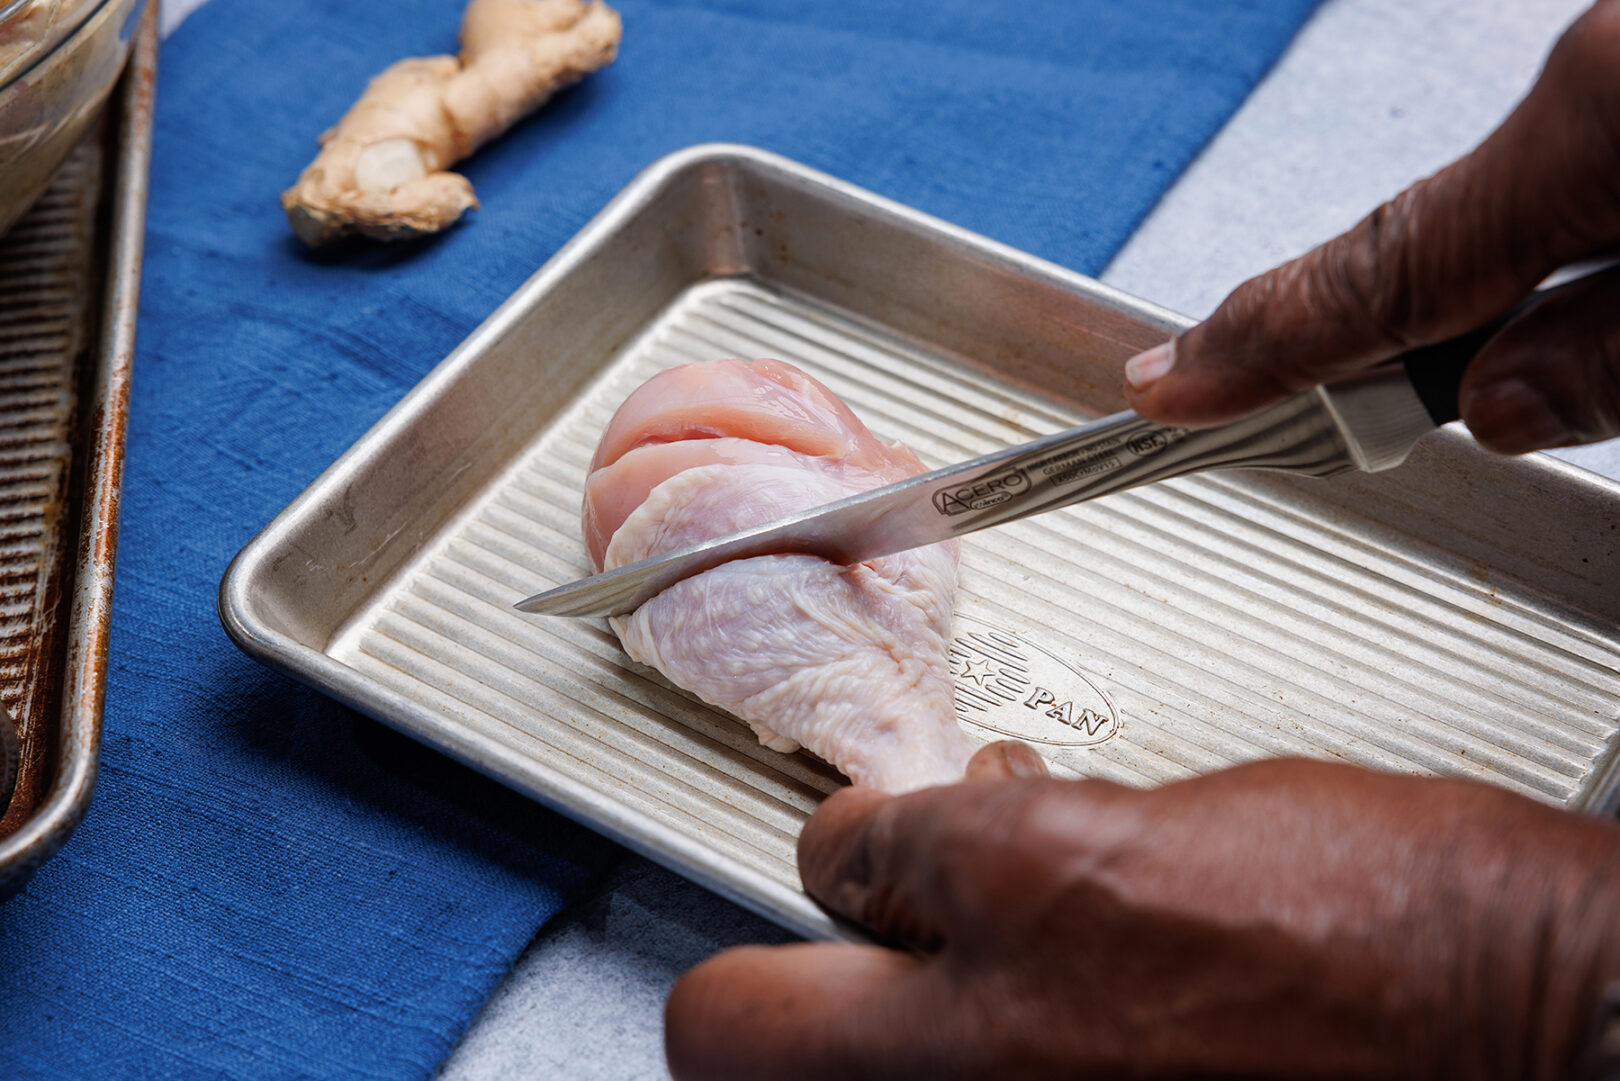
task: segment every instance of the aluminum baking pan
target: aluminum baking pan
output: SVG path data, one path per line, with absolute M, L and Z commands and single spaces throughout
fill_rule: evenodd
M 56 852 L 81 820 L 90 801 L 98 763 L 126 423 L 142 256 L 157 48 L 157 5 L 149 4 L 105 126 L 77 148 L 40 201 L 0 243 L 0 537 L 0 694 L 20 725 L 24 756 L 18 788 L 0 821 L 0 898 L 16 891 L 39 864 Z
M 626 657 L 605 623 L 520 616 L 513 602 L 586 572 L 578 519 L 582 479 L 599 431 L 624 395 L 658 369 L 703 357 L 773 355 L 803 366 L 841 394 L 881 437 L 904 439 L 930 466 L 962 459 L 1118 409 L 1121 361 L 1188 322 L 1159 308 L 765 152 L 705 145 L 661 159 L 638 178 L 239 554 L 220 585 L 221 619 L 242 649 L 807 936 L 847 935 L 799 890 L 793 846 L 803 820 L 840 778 L 812 757 L 765 751 L 741 723 L 687 696 Z M 1272 754 L 1319 755 L 1410 773 L 1474 776 L 1572 808 L 1612 809 L 1620 709 L 1620 488 L 1549 459 L 1501 460 L 1449 429 L 1428 438 L 1407 466 L 1390 473 L 1320 481 L 1234 472 L 1175 480 L 965 538 L 954 655 L 959 712 L 973 733 L 1028 738 L 1061 770 L 1145 785 Z

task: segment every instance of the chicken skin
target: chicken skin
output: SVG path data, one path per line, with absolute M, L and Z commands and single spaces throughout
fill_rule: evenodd
M 975 746 L 956 721 L 947 654 L 956 577 L 957 546 L 946 542 L 845 567 L 811 555 L 787 554 L 737 560 L 676 584 L 612 625 L 628 653 L 687 690 L 745 720 L 766 746 L 785 752 L 804 746 L 860 784 L 895 793 L 958 780 Z M 832 501 L 921 472 L 923 465 L 906 447 L 881 442 L 822 384 L 784 362 L 725 360 L 685 365 L 656 375 L 626 399 L 604 433 L 587 480 L 583 518 L 587 547 L 598 569 L 609 569 Z

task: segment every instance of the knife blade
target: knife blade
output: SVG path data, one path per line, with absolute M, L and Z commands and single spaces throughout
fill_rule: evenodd
M 1354 469 L 1374 471 L 1399 465 L 1418 438 L 1438 425 L 1404 368 L 1394 365 L 1330 387 L 1315 387 L 1255 416 L 1216 428 L 1192 430 L 1160 426 L 1127 411 L 882 487 L 753 528 L 692 545 L 543 592 L 516 604 L 525 613 L 575 617 L 620 614 L 630 611 L 678 581 L 736 559 L 769 554 L 804 553 L 846 565 L 932 543 L 1170 477 L 1219 468 L 1259 468 L 1326 476 Z

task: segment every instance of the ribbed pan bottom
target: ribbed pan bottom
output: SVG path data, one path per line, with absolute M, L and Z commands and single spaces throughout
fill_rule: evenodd
M 102 170 L 101 138 L 91 135 L 76 148 L 39 202 L 0 241 L 0 697 L 17 721 L 22 758 L 15 792 L 0 822 L 0 837 L 20 826 L 41 798 L 53 765 L 60 708 L 55 660 L 60 612 L 69 573 L 69 539 L 76 524 L 68 513 L 77 401 L 76 372 L 95 339 L 87 300 L 95 295 L 93 275 L 100 269 L 93 245 Z

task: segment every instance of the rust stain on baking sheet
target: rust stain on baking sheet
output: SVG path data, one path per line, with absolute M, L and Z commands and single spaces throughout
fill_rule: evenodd
M 1496 589 L 1492 584 L 1492 570 L 1488 565 L 1479 560 L 1473 560 L 1469 562 L 1468 571 L 1470 578 L 1477 583 L 1484 592 L 1487 602 L 1493 606 L 1501 606 L 1503 602 Z
M 16 790 L 0 822 L 0 837 L 17 830 L 43 799 L 61 751 L 58 736 L 61 668 L 58 663 L 76 520 L 70 515 L 80 360 L 92 344 L 93 329 L 85 304 L 93 293 L 95 261 L 87 256 L 93 243 L 101 171 L 101 141 L 91 137 L 74 151 L 42 198 L 0 242 L 0 295 L 7 300 L 0 314 L 0 697 L 16 720 L 22 746 L 22 761 Z
M 38 356 L 21 358 L 57 380 L 53 408 L 15 408 L 1 402 L 0 433 L 0 480 L 12 463 L 42 470 L 44 485 L 6 503 L 29 541 L 0 552 L 30 562 L 34 574 L 17 577 L 36 586 L 0 613 L 0 697 L 22 704 L 22 726 L 30 733 L 31 786 L 0 824 L 0 900 L 19 889 L 34 869 L 64 843 L 86 811 L 97 771 L 106 670 L 108 626 L 129 386 L 133 357 L 157 48 L 157 3 L 147 3 L 122 91 L 55 178 L 57 186 L 45 197 L 32 241 L 16 239 L 34 225 L 20 225 L 0 247 L 0 265 L 19 276 L 0 280 L 0 309 L 15 314 L 0 342 L 0 383 L 17 342 L 37 338 L 35 352 L 53 359 L 41 367 Z M 43 337 L 33 332 L 43 323 L 55 323 Z

